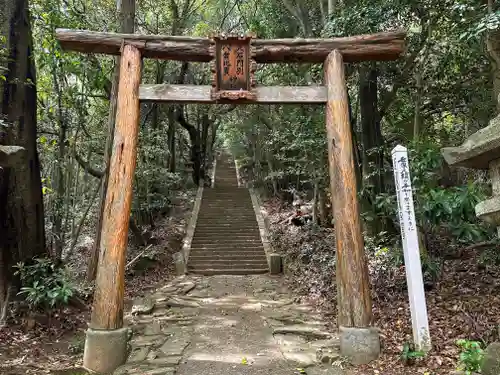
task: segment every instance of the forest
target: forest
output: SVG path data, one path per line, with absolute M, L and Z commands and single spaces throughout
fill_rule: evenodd
M 468 137 L 500 116 L 500 5 L 493 0 L 165 0 L 145 0 L 0 0 L 0 203 L 0 374 L 36 374 L 71 367 L 82 359 L 84 326 L 89 314 L 97 268 L 102 219 L 115 124 L 119 57 L 63 51 L 56 39 L 56 28 L 113 32 L 207 37 L 212 33 L 254 33 L 260 38 L 329 38 L 398 30 L 406 31 L 406 50 L 398 61 L 368 62 L 345 65 L 362 224 L 372 286 L 376 325 L 384 331 L 382 357 L 367 368 L 365 374 L 443 374 L 458 368 L 468 373 L 479 372 L 479 360 L 487 345 L 500 339 L 499 300 L 500 261 L 498 228 L 476 218 L 475 205 L 492 196 L 491 179 L 486 170 L 451 167 L 443 159 L 441 148 L 462 144 Z M 243 183 L 259 192 L 268 215 L 272 246 L 290 260 L 286 280 L 297 294 L 329 312 L 335 321 L 335 248 L 324 106 L 300 105 L 222 105 L 141 103 L 139 137 L 126 268 L 126 304 L 159 282 L 175 275 L 172 254 L 180 249 L 198 185 L 209 186 L 216 151 L 227 150 L 235 157 Z M 391 150 L 400 143 L 408 148 L 433 351 L 426 355 L 410 348 L 411 326 L 391 156 Z M 210 85 L 211 74 L 208 64 L 143 59 L 142 83 Z M 322 85 L 324 77 L 322 64 L 259 64 L 255 76 L 258 85 Z M 312 216 L 307 225 L 295 226 L 289 219 L 300 205 Z

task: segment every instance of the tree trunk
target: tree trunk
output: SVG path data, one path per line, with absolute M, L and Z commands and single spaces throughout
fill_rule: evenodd
M 208 139 L 209 129 L 212 122 L 211 122 L 209 117 L 207 113 L 202 116 L 201 126 L 202 124 L 201 139 L 201 148 L 202 158 L 201 175 L 203 179 L 206 179 L 207 163 L 207 159 Z
M 63 226 L 64 208 L 65 193 L 66 189 L 65 182 L 65 172 L 67 167 L 65 164 L 65 150 L 67 126 L 63 113 L 62 102 L 62 91 L 59 84 L 59 78 L 57 72 L 56 60 L 52 69 L 52 76 L 54 89 L 57 99 L 57 116 L 56 120 L 59 132 L 57 161 L 55 171 L 54 181 L 55 195 L 55 203 L 52 209 L 52 219 L 53 227 L 52 236 L 54 244 L 53 259 L 60 260 L 63 252 L 65 235 Z
M 0 87 L 0 145 L 10 144 L 23 147 L 27 153 L 11 168 L 0 168 L 0 304 L 7 293 L 8 287 L 12 277 L 11 266 L 17 262 L 26 260 L 34 256 L 46 254 L 43 203 L 39 162 L 36 145 L 37 130 L 36 125 L 36 111 L 37 107 L 36 78 L 33 51 L 33 47 L 28 0 L 0 1 L 1 13 L 0 18 L 2 35 L 6 36 L 7 56 L 6 70 L 0 72 L 5 78 L 5 82 Z M 7 123 L 8 127 L 1 127 L 2 120 Z
M 169 122 L 168 137 L 169 151 L 168 168 L 171 173 L 176 173 L 176 148 L 175 146 L 176 124 L 173 111 L 173 108 L 170 108 L 168 118 Z
M 87 280 L 91 281 L 95 279 L 96 275 L 99 252 L 104 207 L 106 198 L 106 194 L 109 178 L 109 166 L 111 158 L 117 106 L 117 97 L 119 80 L 120 64 L 120 60 L 115 58 L 115 66 L 112 85 L 110 101 L 110 109 L 108 118 L 107 137 L 105 146 L 104 159 L 106 170 L 103 179 L 100 195 L 99 216 L 96 229 L 96 239 L 93 246 L 88 263 L 87 270 Z M 125 33 L 134 33 L 135 17 L 135 9 L 136 5 L 135 0 L 120 0 L 120 32 Z
M 200 180 L 202 178 L 201 174 L 202 154 L 202 150 L 200 137 L 198 128 L 187 122 L 184 113 L 184 109 L 181 105 L 177 110 L 176 119 L 183 128 L 186 129 L 189 135 L 191 146 L 190 158 L 192 163 L 192 169 L 193 167 L 192 175 L 193 181 L 195 185 L 199 186 Z
M 486 39 L 487 49 L 491 59 L 492 63 L 492 68 L 491 68 L 493 84 L 493 100 L 496 105 L 497 113 L 500 113 L 500 28 L 488 31 Z M 494 0 L 488 0 L 488 14 L 492 15 L 496 9 L 495 10 Z
M 415 75 L 416 84 L 416 88 L 414 104 L 414 114 L 413 139 L 417 141 L 422 130 L 422 118 L 421 114 L 422 96 L 422 77 L 420 72 L 416 72 Z
M 368 184 L 368 189 L 369 194 L 365 197 L 365 209 L 376 213 L 375 202 L 376 196 L 384 191 L 383 171 L 384 171 L 382 146 L 384 142 L 382 137 L 378 109 L 378 97 L 377 84 L 378 72 L 374 66 L 369 69 L 360 69 L 360 101 L 361 127 L 363 150 L 362 163 L 363 177 L 362 181 Z M 369 223 L 370 232 L 373 234 L 379 233 L 382 229 L 382 222 L 375 216 L 373 221 Z

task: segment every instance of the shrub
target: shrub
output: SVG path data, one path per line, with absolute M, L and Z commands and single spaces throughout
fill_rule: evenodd
M 463 350 L 460 354 L 459 361 L 459 370 L 464 371 L 466 375 L 469 375 L 475 372 L 481 372 L 481 366 L 484 356 L 484 352 L 479 342 L 462 339 L 456 342 L 457 346 L 458 346 Z
M 70 297 L 74 294 L 75 288 L 69 281 L 64 269 L 56 265 L 51 259 L 45 258 L 35 258 L 32 263 L 28 264 L 23 262 L 18 263 L 15 267 L 16 269 L 15 275 L 19 276 L 22 286 L 18 294 L 23 296 L 32 309 L 50 309 L 60 305 L 64 305 L 68 303 Z

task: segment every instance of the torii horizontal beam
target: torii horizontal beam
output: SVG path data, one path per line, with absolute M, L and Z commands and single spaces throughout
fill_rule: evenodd
M 189 85 L 154 84 L 142 84 L 139 89 L 139 97 L 141 101 L 189 103 L 210 104 L 235 104 L 235 100 L 214 100 L 211 96 L 211 86 Z M 325 86 L 257 86 L 255 89 L 256 95 L 256 99 L 250 101 L 238 100 L 236 104 L 325 104 L 327 101 L 327 90 Z
M 342 53 L 344 62 L 377 61 L 386 61 L 398 59 L 404 51 L 404 40 L 407 32 L 397 31 L 346 37 L 323 39 L 255 39 L 252 43 L 255 48 L 256 54 L 254 58 L 257 63 L 299 62 L 304 63 L 323 63 L 325 59 L 332 50 L 337 50 Z M 123 43 L 134 46 L 140 50 L 143 57 L 194 62 L 209 62 L 213 59 L 209 49 L 212 42 L 209 38 L 155 35 L 125 34 L 79 30 L 56 29 L 56 37 L 62 47 L 67 50 L 89 53 L 97 53 L 119 55 Z

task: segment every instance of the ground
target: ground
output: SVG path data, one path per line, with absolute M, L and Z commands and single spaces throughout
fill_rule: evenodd
M 180 277 L 160 288 L 151 297 L 135 301 L 129 323 L 134 332 L 131 342 L 132 350 L 128 363 L 116 371 L 114 375 L 171 374 L 184 375 L 201 374 L 208 375 L 225 374 L 229 375 L 264 374 L 282 375 L 303 374 L 316 375 L 323 374 L 334 375 L 343 373 L 341 369 L 330 364 L 312 367 L 318 355 L 325 361 L 338 360 L 338 340 L 335 333 L 328 332 L 326 323 L 314 306 L 294 301 L 293 294 L 283 283 L 282 278 L 265 275 L 241 276 L 224 276 Z
M 489 342 L 498 339 L 500 296 L 500 267 L 493 262 L 480 262 L 481 253 L 475 250 L 459 254 L 456 259 L 444 259 L 438 280 L 426 292 L 433 350 L 425 359 L 412 366 L 406 366 L 400 359 L 403 344 L 412 340 L 404 268 L 382 268 L 375 258 L 370 259 L 375 325 L 380 328 L 383 353 L 379 360 L 356 369 L 348 366 L 337 355 L 334 336 L 319 336 L 316 345 L 297 333 L 283 335 L 275 331 L 281 327 L 296 326 L 308 321 L 307 326 L 321 326 L 320 332 L 336 332 L 334 253 L 330 248 L 335 239 L 331 229 L 312 234 L 306 229 L 276 224 L 289 213 L 284 209 L 267 208 L 271 215 L 271 227 L 277 238 L 287 237 L 286 247 L 301 254 L 301 261 L 295 265 L 300 272 L 274 278 L 267 276 L 190 278 L 173 280 L 171 254 L 178 250 L 189 209 L 188 205 L 157 224 L 157 241 L 153 249 L 159 255 L 146 269 L 131 267 L 127 276 L 127 311 L 131 310 L 137 298 L 152 296 L 157 310 L 150 314 L 139 313 L 128 317 L 136 333 L 134 341 L 144 337 L 144 343 L 161 331 L 157 343 L 152 343 L 144 358 L 161 365 L 178 366 L 178 374 L 259 374 L 270 368 L 275 375 L 298 374 L 301 367 L 308 375 L 317 375 L 318 371 L 327 370 L 326 374 L 365 375 L 448 374 L 456 368 L 459 351 L 455 344 L 456 339 L 465 338 Z M 1 375 L 58 374 L 76 374 L 62 370 L 81 366 L 84 332 L 88 318 L 88 310 L 70 307 L 53 312 L 50 321 L 46 315 L 38 314 L 33 319 L 11 320 L 9 327 L 0 331 L 0 371 Z M 306 367 L 319 350 L 319 346 L 327 343 L 333 345 L 325 351 L 336 361 L 334 366 Z M 83 247 L 77 252 L 81 258 L 73 261 L 77 264 L 89 254 Z M 164 353 L 184 346 L 180 355 L 169 356 Z M 128 256 L 129 261 L 145 249 L 135 249 Z M 177 344 L 169 347 L 169 339 L 177 337 Z M 145 354 L 144 350 L 136 353 L 136 360 Z M 303 363 L 286 362 L 286 357 Z M 162 318 L 169 324 L 154 323 Z M 319 237 L 324 243 L 317 243 Z
M 66 369 L 80 366 L 82 362 L 84 339 L 84 335 L 90 315 L 91 299 L 91 285 L 84 281 L 86 266 L 93 240 L 92 239 L 94 227 L 91 223 L 83 234 L 75 251 L 67 261 L 74 280 L 78 283 L 80 295 L 86 305 L 84 310 L 80 306 L 61 309 L 54 312 L 49 322 L 46 314 L 36 314 L 34 319 L 27 319 L 25 313 L 22 318 L 12 317 L 9 321 L 9 326 L 0 330 L 0 375 L 9 375 L 51 374 Z M 168 217 L 159 218 L 151 234 L 152 244 L 138 261 L 127 269 L 125 284 L 125 309 L 130 310 L 133 299 L 144 295 L 174 277 L 172 255 L 181 248 L 187 222 L 189 218 L 196 190 L 178 194 L 174 201 L 174 206 Z M 135 246 L 130 239 L 127 257 L 128 263 L 147 248 Z
M 379 360 L 353 370 L 355 374 L 372 375 L 449 374 L 456 370 L 460 350 L 455 343 L 459 339 L 477 340 L 486 344 L 499 339 L 500 312 L 500 266 L 495 252 L 485 252 L 486 246 L 453 247 L 445 237 L 440 243 L 431 244 L 430 248 L 437 248 L 444 257 L 436 280 L 426 286 L 426 295 L 431 337 L 433 349 L 426 358 L 411 366 L 405 365 L 401 358 L 404 343 L 412 342 L 411 321 L 404 266 L 396 267 L 386 262 L 384 258 L 368 254 L 372 290 L 374 325 L 381 329 L 382 354 Z M 323 228 L 317 231 L 287 224 L 283 220 L 291 215 L 292 209 L 275 200 L 270 200 L 265 203 L 270 229 L 273 234 L 273 247 L 294 259 L 286 281 L 297 295 L 319 307 L 330 319 L 332 329 L 335 329 L 336 312 L 335 257 L 334 245 L 335 237 L 333 228 Z

